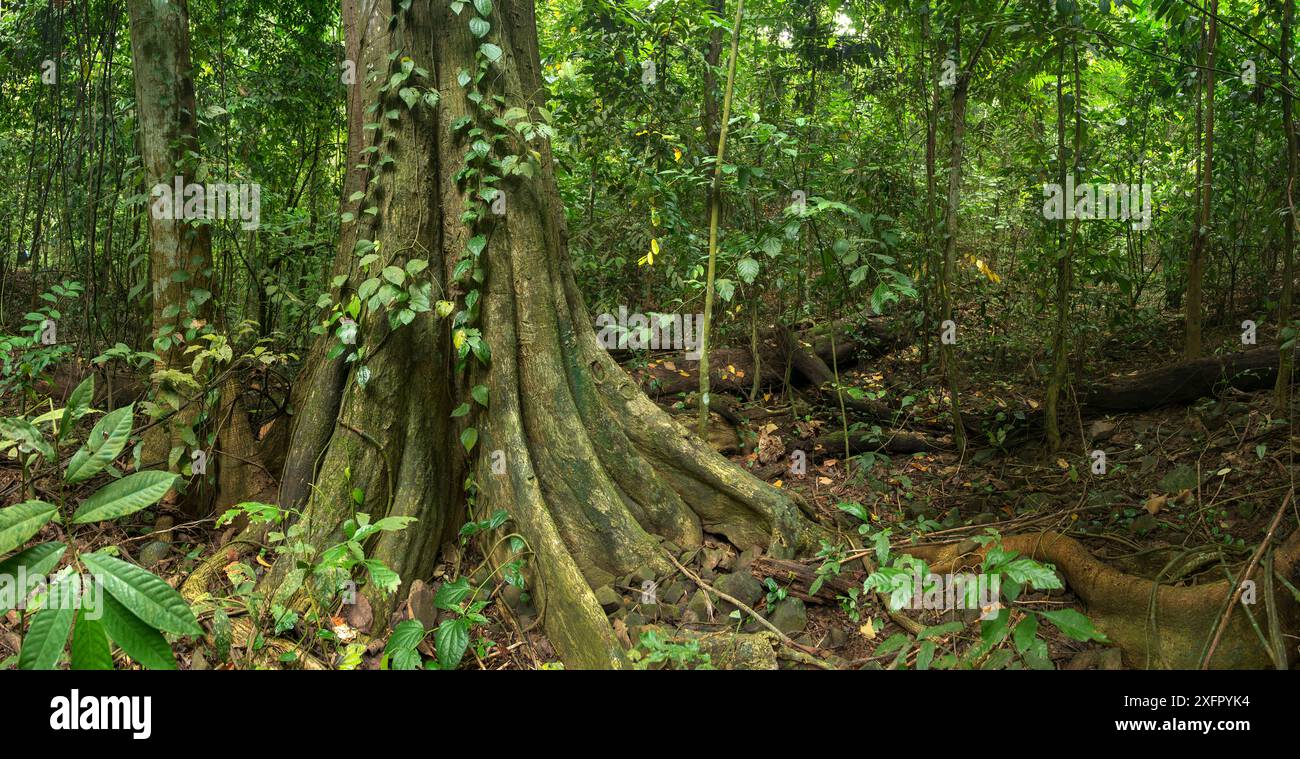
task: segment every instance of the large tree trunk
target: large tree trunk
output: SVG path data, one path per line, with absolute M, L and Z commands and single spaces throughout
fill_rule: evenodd
M 379 206 L 374 233 L 382 254 L 373 271 L 427 256 L 434 293 L 456 301 L 466 315 L 447 322 L 429 311 L 394 329 L 382 309 L 361 308 L 357 345 L 366 355 L 350 364 L 336 412 L 327 393 L 298 413 L 333 420 L 324 447 L 301 456 L 320 459 L 305 505 L 306 540 L 318 549 L 335 542 L 343 522 L 351 516 L 349 492 L 357 486 L 365 492 L 363 512 L 419 518 L 407 531 L 383 533 L 369 553 L 400 573 L 405 583 L 428 574 L 440 542 L 462 517 L 464 472 L 472 471 L 478 514 L 505 508 L 526 541 L 527 574 L 550 640 L 570 667 L 617 667 L 626 661 L 592 589 L 644 566 L 666 576 L 673 568 L 659 542 L 668 538 L 683 547 L 699 546 L 703 530 L 723 535 L 742 548 L 764 546 L 781 556 L 814 545 L 816 534 L 789 496 L 757 480 L 692 437 L 640 391 L 617 363 L 599 347 L 567 257 L 566 234 L 548 146 L 542 137 L 527 142 L 492 119 L 545 124 L 534 14 L 531 0 L 499 0 L 485 18 L 492 30 L 480 40 L 470 33 L 471 5 L 459 17 L 445 4 L 415 4 L 364 49 L 379 76 L 364 85 L 367 103 L 382 98 L 374 140 L 396 162 L 380 173 L 368 192 Z M 417 73 L 402 85 L 437 89 L 439 105 L 407 109 L 395 92 L 378 93 L 408 55 Z M 534 169 L 490 184 L 506 193 L 505 215 L 489 212 L 476 171 L 502 173 L 500 161 L 511 155 Z M 386 622 L 394 602 L 367 588 L 378 626 Z M 316 352 L 309 376 L 327 375 L 342 358 Z M 272 595 L 292 570 L 283 560 L 262 584 Z M 491 356 L 484 364 L 472 354 L 473 330 L 480 330 Z M 472 426 L 478 433 L 465 462 L 459 433 Z M 481 384 L 489 390 L 487 407 L 469 399 L 468 389 Z M 462 401 L 475 408 L 455 426 L 449 414 Z M 476 138 L 492 142 L 490 155 L 478 158 L 470 148 Z M 474 260 L 467 273 L 457 277 L 457 257 Z M 495 60 L 480 47 L 486 42 L 503 51 Z M 363 388 L 356 379 L 362 365 L 371 375 Z M 468 87 L 457 82 L 461 70 L 472 74 Z M 336 274 L 352 270 L 341 255 Z M 383 116 L 394 107 L 401 110 L 396 122 Z M 300 422 L 294 445 L 301 444 L 305 422 Z M 387 3 L 371 12 L 387 15 Z
M 157 184 L 172 188 L 178 176 L 183 186 L 192 183 L 196 167 L 193 157 L 198 154 L 196 108 L 190 56 L 187 4 L 184 0 L 160 4 L 151 0 L 129 0 L 129 9 L 139 142 L 147 192 Z M 206 222 L 163 218 L 152 212 L 153 197 L 148 202 L 153 336 L 156 341 L 154 349 L 162 359 L 156 369 L 178 368 L 184 371 L 189 362 L 183 354 L 187 344 L 178 339 L 192 340 L 200 329 L 194 321 L 208 322 L 212 298 L 197 305 L 189 297 L 197 290 L 211 290 L 212 270 L 210 236 Z M 193 423 L 198 413 L 198 404 L 188 404 L 167 423 L 154 427 L 145 435 L 142 459 L 145 465 L 154 466 L 167 460 L 170 451 L 183 444 L 179 430 Z M 161 404 L 181 405 L 183 389 L 155 380 L 152 393 Z

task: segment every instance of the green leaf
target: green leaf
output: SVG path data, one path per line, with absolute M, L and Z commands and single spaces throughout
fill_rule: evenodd
M 89 619 L 85 607 L 77 612 L 71 648 L 71 670 L 113 670 L 113 662 L 106 629 L 99 619 Z
M 1019 623 L 1015 627 L 1013 633 L 1013 641 L 1018 651 L 1023 654 L 1029 651 L 1037 637 L 1039 625 L 1037 618 L 1032 614 L 1027 616 Z
M 408 109 L 414 108 L 419 99 L 418 91 L 413 88 L 407 87 L 400 89 L 399 96 L 403 101 L 407 105 Z
M 454 669 L 460 662 L 468 646 L 469 638 L 469 621 L 462 617 L 443 621 L 435 633 L 435 646 L 439 662 L 443 669 Z
M 6 553 L 20 546 L 38 532 L 56 514 L 57 509 L 54 505 L 38 500 L 31 500 L 0 510 L 0 554 Z
M 19 657 L 19 668 L 25 670 L 45 670 L 54 669 L 68 639 L 76 611 L 73 605 L 60 603 L 57 608 L 45 608 L 35 614 L 22 645 Z M 59 587 L 71 581 L 66 577 L 49 590 L 51 597 L 62 596 Z
M 20 568 L 27 577 L 36 577 L 48 574 L 57 564 L 67 549 L 67 545 L 57 542 L 47 542 L 39 544 L 19 553 L 0 563 L 0 578 L 17 578 Z M 18 601 L 16 594 L 0 593 L 0 600 Z M 11 609 L 0 604 L 0 616 L 4 615 Z M 24 592 L 17 589 L 18 593 Z
M 101 471 L 119 455 L 127 443 L 133 424 L 133 404 L 107 414 L 94 426 L 87 441 L 72 457 L 65 473 L 65 480 L 71 485 L 87 480 Z
M 392 670 L 417 670 L 421 668 L 422 663 L 422 659 L 418 651 L 414 649 L 399 649 L 391 654 L 389 658 L 389 668 Z
M 492 0 L 473 0 L 474 7 L 480 16 L 484 17 L 488 17 L 491 15 L 493 8 Z
M 474 37 L 479 38 L 486 36 L 489 32 L 491 27 L 490 23 L 483 19 L 476 17 L 469 20 L 469 28 Z
M 425 634 L 422 622 L 417 619 L 409 619 L 396 625 L 385 647 L 385 651 L 391 654 L 401 650 L 414 650 L 424 638 Z
M 130 612 L 155 629 L 185 635 L 199 635 L 203 632 L 187 602 L 162 579 L 144 569 L 98 553 L 81 555 L 82 561 L 103 584 L 105 589 Z
M 147 669 L 162 670 L 176 670 L 177 666 L 171 649 L 162 635 L 115 600 L 112 596 L 105 594 L 103 598 L 103 623 L 110 638 L 132 659 Z
M 470 410 L 470 405 L 467 403 L 460 403 L 451 413 L 451 418 L 457 418 L 466 415 Z
M 959 621 L 955 621 L 926 628 L 917 635 L 918 640 L 928 639 L 962 631 L 965 627 L 964 623 Z
M 478 434 L 476 428 L 470 427 L 464 430 L 459 438 L 467 452 L 471 451 L 476 443 L 478 438 Z
M 58 438 L 63 441 L 71 430 L 76 420 L 85 415 L 93 398 L 94 390 L 94 374 L 92 373 L 77 386 L 70 395 L 59 425 Z
M 405 272 L 400 268 L 396 266 L 386 266 L 382 273 L 383 278 L 394 285 L 402 285 L 405 279 Z
M 741 279 L 748 284 L 752 284 L 759 272 L 760 267 L 758 261 L 750 257 L 745 257 L 740 260 L 737 265 L 737 272 Z
M 471 389 L 471 395 L 476 402 L 485 407 L 488 406 L 489 391 L 485 385 L 478 385 Z
M 1057 611 L 1045 611 L 1037 613 L 1045 618 L 1067 636 L 1076 640 L 1083 641 L 1094 640 L 1100 642 L 1109 642 L 1105 636 L 1095 629 L 1090 620 L 1084 615 L 1073 609 L 1064 609 Z
M 401 581 L 399 574 L 377 559 L 369 559 L 364 562 L 368 571 L 370 583 L 388 593 L 394 593 L 400 587 Z
M 933 659 L 936 649 L 936 643 L 927 640 L 921 643 L 918 650 L 915 667 L 918 670 L 928 670 Z
M 479 51 L 486 57 L 488 61 L 494 63 L 499 60 L 503 52 L 501 48 L 494 44 L 490 43 L 484 43 L 479 47 Z
M 107 485 L 86 499 L 73 515 L 72 523 L 79 524 L 112 519 L 133 513 L 152 505 L 162 498 L 174 485 L 177 475 L 166 471 L 149 470 L 132 474 Z
M 0 441 L 16 441 L 24 451 L 30 450 L 39 452 L 49 461 L 53 461 L 55 457 L 55 452 L 53 448 L 35 426 L 23 419 L 15 418 L 0 419 Z
M 466 577 L 460 577 L 453 581 L 443 583 L 439 588 L 435 596 L 434 603 L 435 607 L 447 611 L 459 611 L 459 604 L 472 594 L 473 590 Z

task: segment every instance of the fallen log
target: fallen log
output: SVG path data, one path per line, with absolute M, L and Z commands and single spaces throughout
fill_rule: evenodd
M 781 387 L 785 383 L 787 366 L 791 366 L 790 379 L 793 384 L 821 387 L 834 378 L 827 362 L 833 361 L 842 369 L 852 366 L 864 356 L 877 355 L 898 346 L 898 339 L 882 318 L 873 318 L 864 322 L 845 319 L 796 331 L 781 325 L 769 326 L 759 332 L 760 388 Z M 699 388 L 698 360 L 688 358 L 679 351 L 653 360 L 644 368 L 633 370 L 634 377 L 654 396 L 694 392 Z M 710 382 L 713 392 L 748 395 L 753 386 L 753 354 L 749 348 L 719 348 L 709 352 Z
M 1277 375 L 1279 354 L 1277 345 L 1266 345 L 1249 350 L 1170 363 L 1131 376 L 1085 386 L 1080 394 L 1080 402 L 1085 412 L 1106 413 L 1141 411 L 1163 406 L 1193 403 L 1200 398 L 1219 394 L 1230 388 L 1243 391 L 1252 391 L 1273 387 Z

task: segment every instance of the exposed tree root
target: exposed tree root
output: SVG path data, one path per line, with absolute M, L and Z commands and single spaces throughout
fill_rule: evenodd
M 1094 558 L 1080 542 L 1054 531 L 1003 536 L 1002 547 L 1055 565 L 1065 576 L 1070 587 L 1083 601 L 1094 624 L 1123 650 L 1126 663 L 1134 668 L 1197 669 L 1226 601 L 1237 586 L 1227 580 L 1192 586 L 1164 585 L 1119 571 Z M 1244 610 L 1235 611 L 1210 666 L 1217 668 L 1265 668 L 1274 664 L 1266 647 L 1260 640 Z M 984 551 L 971 541 L 939 546 L 904 547 L 898 550 L 926 559 L 934 573 L 948 573 L 978 564 Z M 1293 580 L 1300 556 L 1300 528 L 1275 551 L 1275 570 Z M 1300 624 L 1300 605 L 1288 594 L 1277 595 L 1278 615 L 1284 630 L 1294 632 Z

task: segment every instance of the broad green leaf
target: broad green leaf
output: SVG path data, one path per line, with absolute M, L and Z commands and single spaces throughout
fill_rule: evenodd
M 921 643 L 918 650 L 915 667 L 918 670 L 928 670 L 933 659 L 936 649 L 936 644 L 932 641 L 926 640 Z
M 452 611 L 458 610 L 461 602 L 470 596 L 472 590 L 467 578 L 462 577 L 452 581 L 443 583 L 436 593 L 434 601 L 435 607 L 443 610 Z
M 69 397 L 58 430 L 58 439 L 64 440 L 76 421 L 87 413 L 94 394 L 94 374 L 92 373 L 85 378 L 72 392 Z
M 473 4 L 475 9 L 479 15 L 486 18 L 491 15 L 493 8 L 492 0 L 473 0 Z
M 435 633 L 435 646 L 439 663 L 443 669 L 454 669 L 460 662 L 468 646 L 469 638 L 469 621 L 462 617 L 443 621 Z
M 18 418 L 2 418 L 0 422 L 0 442 L 7 441 L 17 442 L 23 451 L 35 451 L 41 453 L 48 461 L 53 461 L 55 452 L 53 448 L 36 427 L 26 420 Z
M 130 514 L 152 505 L 162 498 L 175 483 L 176 475 L 169 472 L 149 470 L 132 474 L 107 485 L 86 499 L 73 516 L 72 523 L 81 524 L 112 519 Z
M 389 668 L 392 670 L 417 670 L 421 668 L 422 660 L 418 651 L 414 649 L 400 649 L 391 653 L 389 659 Z
M 23 641 L 19 657 L 19 668 L 25 670 L 47 670 L 55 668 L 67 641 L 76 611 L 74 604 L 59 603 L 54 607 L 44 608 L 35 614 Z M 49 589 L 50 601 L 64 596 L 70 582 L 69 575 Z
M 1029 651 L 1030 648 L 1036 639 L 1039 626 L 1038 620 L 1034 615 L 1030 614 L 1015 626 L 1013 633 L 1013 641 L 1016 647 L 1017 651 L 1023 654 Z
M 483 43 L 479 48 L 479 50 L 489 62 L 495 63 L 502 55 L 502 49 L 497 45 L 490 43 Z
M 172 651 L 162 635 L 128 610 L 111 596 L 106 594 L 103 597 L 103 624 L 110 638 L 132 659 L 147 669 L 166 670 L 176 670 L 177 666 Z
M 102 554 L 91 553 L 81 555 L 82 561 L 103 585 L 109 594 L 140 620 L 159 630 L 185 635 L 199 635 L 203 632 L 185 600 L 162 579 L 142 568 Z
M 1108 642 L 1106 636 L 1096 630 L 1091 621 L 1084 615 L 1073 609 L 1064 609 L 1057 611 L 1045 611 L 1037 613 L 1045 618 L 1067 636 L 1076 640 L 1083 641 L 1095 640 L 1101 642 Z
M 410 619 L 396 625 L 385 647 L 386 652 L 391 653 L 405 649 L 414 649 L 423 640 L 425 633 L 422 623 L 417 619 Z
M 101 471 L 119 455 L 127 443 L 133 424 L 133 404 L 114 411 L 101 418 L 92 430 L 86 442 L 74 455 L 68 465 L 65 475 L 65 480 L 72 485 L 88 479 Z
M 72 670 L 113 670 L 112 657 L 106 630 L 100 619 L 88 619 L 87 609 L 83 608 L 77 612 L 71 647 L 70 665 Z
M 752 284 L 759 272 L 760 268 L 759 262 L 750 257 L 745 257 L 740 260 L 737 265 L 737 272 L 741 279 L 748 284 Z
M 38 500 L 31 500 L 6 508 L 0 509 L 0 555 L 19 547 L 39 531 L 56 514 L 57 509 L 54 505 Z
M 46 575 L 56 566 L 67 549 L 67 545 L 57 542 L 48 542 L 39 544 L 19 553 L 0 563 L 0 578 L 16 578 L 21 570 L 26 577 L 34 578 Z M 25 600 L 25 589 L 15 589 L 15 593 L 0 593 L 0 600 L 17 602 L 17 593 L 22 593 Z M 0 616 L 6 614 L 11 608 L 0 604 Z

